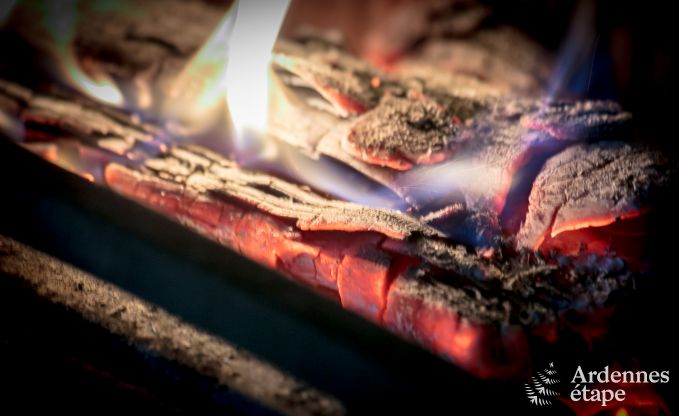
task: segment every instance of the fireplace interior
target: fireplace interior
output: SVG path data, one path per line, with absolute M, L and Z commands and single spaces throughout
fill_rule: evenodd
M 27 0 L 3 2 L 0 8 L 0 40 L 5 47 L 0 63 L 0 179 L 4 195 L 0 208 L 0 387 L 7 409 L 84 412 L 129 410 L 243 414 L 334 414 L 393 411 L 603 415 L 670 415 L 676 404 L 671 392 L 675 353 L 671 335 L 675 301 L 677 152 L 672 111 L 677 84 L 671 12 L 660 2 L 632 5 L 586 0 L 575 2 L 410 0 L 233 2 L 217 0 L 128 2 Z M 669 371 L 669 383 L 600 382 L 591 389 L 623 389 L 627 398 L 607 404 L 573 399 L 571 375 L 576 367 L 617 371 Z

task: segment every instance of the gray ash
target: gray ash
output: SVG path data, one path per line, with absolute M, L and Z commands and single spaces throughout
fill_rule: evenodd
M 455 144 L 459 128 L 451 114 L 446 111 L 435 101 L 422 97 L 418 99 L 387 96 L 380 103 L 378 107 L 357 119 L 352 125 L 348 136 L 343 144 L 344 149 L 356 157 L 372 164 L 387 166 L 399 170 L 408 169 L 414 164 L 425 164 L 442 160 Z

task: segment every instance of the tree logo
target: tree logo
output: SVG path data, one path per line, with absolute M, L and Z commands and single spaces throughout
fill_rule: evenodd
M 524 384 L 527 396 L 531 404 L 538 406 L 548 406 L 552 404 L 554 399 L 559 396 L 559 393 L 553 389 L 554 385 L 558 383 L 557 372 L 554 368 L 554 363 L 550 362 L 548 367 L 542 371 L 538 371 L 536 375 L 531 378 L 531 382 Z

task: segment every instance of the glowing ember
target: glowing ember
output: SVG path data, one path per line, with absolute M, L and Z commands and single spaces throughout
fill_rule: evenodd
M 238 3 L 236 12 L 237 16 L 229 45 L 229 60 L 227 72 L 227 99 L 236 133 L 236 144 L 240 149 L 244 145 L 243 141 L 248 131 L 262 131 L 266 127 L 269 89 L 269 64 L 271 60 L 271 53 L 288 5 L 287 0 L 276 0 L 274 1 L 247 1 Z
M 54 51 L 59 59 L 59 71 L 64 80 L 73 87 L 99 101 L 118 106 L 124 103 L 123 95 L 112 80 L 100 70 L 91 76 L 82 70 L 74 52 L 72 42 L 74 38 L 77 20 L 76 0 L 59 2 L 45 2 L 45 13 L 44 24 L 53 38 L 54 44 Z

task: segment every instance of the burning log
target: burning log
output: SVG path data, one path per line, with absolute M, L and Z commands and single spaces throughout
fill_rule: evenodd
M 509 190 L 516 177 L 525 176 L 525 182 L 534 179 L 529 175 L 516 175 L 537 160 L 544 160 L 573 143 L 603 139 L 615 133 L 620 133 L 631 117 L 612 102 L 553 102 L 522 98 L 499 98 L 489 89 L 471 88 L 468 80 L 453 77 L 448 83 L 413 78 L 402 74 L 385 73 L 356 59 L 334 44 L 317 40 L 279 41 L 273 61 L 280 81 L 276 85 L 272 121 L 272 134 L 301 147 L 340 160 L 394 191 L 415 209 L 425 212 L 461 202 L 474 211 L 493 209 L 499 217 L 504 207 Z M 431 178 L 446 174 L 446 166 L 466 166 L 482 169 L 484 177 L 446 185 L 445 193 L 423 190 L 419 184 L 437 182 Z M 297 119 L 318 119 L 320 128 L 301 131 L 295 129 Z M 347 121 L 328 121 L 327 116 L 351 118 Z M 419 165 L 445 162 L 430 168 L 413 169 Z M 360 102 L 360 111 L 355 111 L 345 105 Z
M 609 102 L 557 103 L 521 98 L 499 98 L 491 87 L 472 88 L 463 76 L 447 84 L 385 72 L 351 56 L 335 44 L 312 38 L 280 43 L 275 58 L 276 83 L 272 128 L 274 135 L 312 152 L 325 154 L 346 163 L 394 190 L 418 211 L 413 215 L 335 200 L 305 187 L 262 172 L 248 171 L 231 160 L 198 146 L 181 146 L 166 130 L 109 107 L 62 95 L 40 94 L 7 82 L 0 84 L 0 109 L 22 123 L 25 146 L 36 140 L 56 141 L 60 152 L 64 140 L 74 141 L 82 160 L 71 169 L 80 172 L 93 153 L 106 185 L 273 269 L 339 298 L 343 305 L 417 342 L 481 377 L 510 377 L 528 368 L 530 340 L 544 335 L 553 341 L 564 327 L 573 326 L 570 317 L 596 315 L 607 309 L 610 294 L 631 289 L 635 276 L 615 256 L 536 258 L 529 253 L 518 253 L 500 238 L 499 215 L 505 204 L 510 185 L 530 161 L 555 155 L 565 148 L 587 140 L 602 140 L 627 122 L 631 116 Z M 478 181 L 447 183 L 447 194 L 420 192 L 443 169 L 471 162 L 485 175 Z M 459 243 L 458 228 L 491 235 L 481 239 L 491 250 L 477 252 Z M 586 338 L 600 332 L 600 328 L 575 328 Z
M 533 185 L 529 200 L 529 207 L 525 222 L 517 237 L 520 246 L 538 249 L 543 246 L 554 247 L 556 238 L 563 233 L 590 227 L 604 227 L 619 221 L 642 216 L 648 209 L 652 195 L 671 185 L 675 170 L 662 154 L 642 146 L 613 142 L 602 142 L 571 147 L 548 160 Z M 586 249 L 587 241 L 581 241 L 574 250 Z
M 21 140 L 30 143 L 60 140 L 76 140 L 87 145 L 94 152 L 106 152 L 108 158 L 120 157 L 129 160 L 137 160 L 146 156 L 146 152 L 153 153 L 161 150 L 172 140 L 165 130 L 153 124 L 142 121 L 133 115 L 89 100 L 85 100 L 65 90 L 42 94 L 8 81 L 0 80 L 0 109 L 14 121 L 19 122 L 19 127 L 5 129 L 24 131 Z
M 22 2 L 17 5 L 0 33 L 3 42 L 14 43 L 16 52 L 23 54 L 33 50 L 41 55 L 40 62 L 45 64 L 48 73 L 87 93 L 103 98 L 96 90 L 85 86 L 83 80 L 89 77 L 96 78 L 100 76 L 111 81 L 111 87 L 122 89 L 128 105 L 149 110 L 157 106 L 189 59 L 207 39 L 221 17 L 229 8 L 230 2 L 207 2 L 189 3 L 173 0 L 160 3 L 134 4 L 134 12 L 123 12 L 130 4 L 104 8 L 90 3 L 53 4 L 49 2 Z M 9 65 L 3 69 L 16 69 L 15 79 L 24 77 L 28 69 L 26 65 Z
M 517 254 L 505 245 L 496 246 L 493 254 L 478 253 L 454 242 L 431 224 L 470 213 L 463 207 L 420 218 L 395 211 L 372 208 L 332 199 L 307 188 L 262 172 L 249 171 L 224 157 L 198 146 L 148 146 L 142 134 L 145 123 L 99 112 L 96 105 L 64 105 L 68 100 L 48 97 L 4 83 L 1 96 L 16 118 L 27 121 L 23 137 L 30 139 L 41 133 L 43 139 L 70 137 L 83 149 L 102 152 L 100 142 L 90 139 L 96 131 L 131 144 L 118 154 L 107 150 L 97 159 L 105 169 L 103 177 L 109 187 L 173 218 L 203 234 L 293 278 L 339 298 L 343 305 L 429 348 L 481 377 L 509 377 L 526 368 L 529 358 L 527 346 L 535 336 L 556 339 L 563 328 L 573 326 L 571 317 L 598 313 L 607 305 L 610 293 L 631 289 L 634 277 L 619 259 L 609 256 L 591 258 L 586 256 L 541 260 L 525 254 Z M 601 332 L 601 328 L 574 328 L 588 338 Z M 39 107 L 36 103 L 44 103 L 43 120 L 27 117 Z M 143 150 L 143 163 L 134 162 L 127 154 Z M 84 110 L 99 113 L 101 117 L 81 117 Z M 123 127 L 134 130 L 131 135 Z
M 583 260 L 562 261 L 564 266 L 517 261 L 503 264 L 476 255 L 443 239 L 434 231 L 403 214 L 366 208 L 355 210 L 350 204 L 332 200 L 288 182 L 264 174 L 249 172 L 213 153 L 193 146 L 173 149 L 166 155 L 148 160 L 139 170 L 112 164 L 105 169 L 106 183 L 117 191 L 177 219 L 191 228 L 299 281 L 335 292 L 344 306 L 426 346 L 479 376 L 500 377 L 515 375 L 527 365 L 528 358 L 525 347 L 532 331 L 543 325 L 567 325 L 567 320 L 558 324 L 561 315 L 579 305 L 604 305 L 611 291 L 629 287 L 632 278 L 621 262 L 609 260 L 605 267 L 599 262 L 587 263 Z M 332 214 L 339 206 L 356 216 L 367 216 L 365 220 L 353 219 L 349 228 L 340 215 Z M 606 286 L 595 284 L 591 279 L 605 279 Z M 545 282 L 539 289 L 534 288 L 535 281 Z M 599 294 L 593 291 L 594 287 L 606 287 Z

